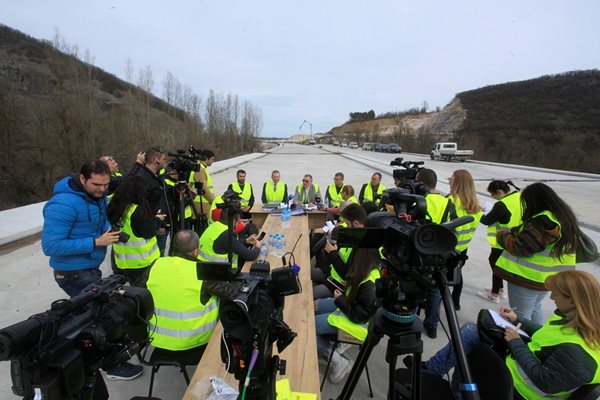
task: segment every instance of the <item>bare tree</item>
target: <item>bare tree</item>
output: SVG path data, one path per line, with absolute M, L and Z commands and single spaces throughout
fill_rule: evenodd
M 150 132 L 150 98 L 151 98 L 154 85 L 154 79 L 152 70 L 150 65 L 145 65 L 144 69 L 140 69 L 138 77 L 138 86 L 143 89 L 146 93 L 147 115 L 147 134 L 151 133 Z

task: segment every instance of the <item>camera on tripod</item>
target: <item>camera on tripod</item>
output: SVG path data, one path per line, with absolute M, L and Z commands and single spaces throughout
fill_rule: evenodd
M 169 152 L 168 156 L 173 158 L 166 164 L 170 169 L 177 171 L 178 177 L 178 181 L 187 183 L 190 173 L 200 171 L 200 166 L 197 161 L 201 161 L 201 157 L 195 154 L 186 154 L 186 150 L 176 150 L 176 153 Z
M 420 167 L 425 163 L 422 161 L 403 161 L 403 158 L 399 157 L 390 162 L 390 166 L 397 166 L 402 168 L 393 170 L 393 176 L 394 180 L 401 183 L 407 182 L 413 182 L 416 178 L 417 173 L 425 167 Z M 417 191 L 416 194 L 424 195 L 426 193 L 421 193 Z
M 232 373 L 239 382 L 240 394 L 247 376 L 250 380 L 247 389 L 246 399 L 275 399 L 275 376 L 277 372 L 285 373 L 285 361 L 276 356 L 272 356 L 272 346 L 276 341 L 279 354 L 298 336 L 283 320 L 284 297 L 299 293 L 301 289 L 296 272 L 290 267 L 281 267 L 271 271 L 269 263 L 263 260 L 254 261 L 249 273 L 243 273 L 237 268 L 231 268 L 231 263 L 210 263 L 198 262 L 197 267 L 198 279 L 237 282 L 240 288 L 235 299 L 221 299 L 219 310 L 219 318 L 223 326 L 224 340 L 221 345 L 221 359 L 228 367 L 228 372 Z
M 40 398 L 54 400 L 92 398 L 99 368 L 109 369 L 130 358 L 140 350 L 147 340 L 147 322 L 153 314 L 153 300 L 148 290 L 135 287 L 124 287 L 125 277 L 114 275 L 98 281 L 84 289 L 79 295 L 66 299 L 54 301 L 49 310 L 32 316 L 23 321 L 0 330 L 0 361 L 11 360 L 12 393 L 25 398 Z

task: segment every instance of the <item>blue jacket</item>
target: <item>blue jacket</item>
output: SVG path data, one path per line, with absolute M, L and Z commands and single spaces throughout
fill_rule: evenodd
M 104 261 L 107 247 L 95 247 L 94 240 L 111 227 L 106 215 L 107 198 L 95 199 L 87 194 L 79 181 L 79 174 L 63 178 L 54 186 L 54 195 L 43 208 L 44 224 L 42 232 L 42 248 L 45 255 L 50 256 L 50 266 L 56 270 L 67 271 L 96 268 Z

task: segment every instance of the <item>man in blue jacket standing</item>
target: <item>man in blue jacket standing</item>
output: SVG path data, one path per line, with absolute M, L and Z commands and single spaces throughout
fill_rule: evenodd
M 56 282 L 69 296 L 74 296 L 90 284 L 100 279 L 102 274 L 99 268 L 105 257 L 107 247 L 118 241 L 119 231 L 112 232 L 106 214 L 107 199 L 106 195 L 110 181 L 110 170 L 105 161 L 95 160 L 84 163 L 79 174 L 75 174 L 62 179 L 55 185 L 53 196 L 43 208 L 44 223 L 42 234 L 42 247 L 44 254 L 50 257 L 50 265 L 53 269 Z M 122 363 L 113 370 L 107 371 L 107 379 L 132 379 L 140 375 L 143 369 L 141 366 L 127 363 Z

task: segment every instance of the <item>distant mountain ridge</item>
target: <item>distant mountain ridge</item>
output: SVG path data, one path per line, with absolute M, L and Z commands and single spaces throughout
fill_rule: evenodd
M 440 111 L 400 117 L 348 123 L 332 129 L 329 133 L 338 136 L 345 136 L 357 141 L 394 141 L 400 143 L 405 150 L 428 153 L 431 144 L 441 140 L 456 140 L 463 147 L 475 150 L 475 159 L 579 171 L 600 173 L 600 70 L 568 72 L 522 81 L 493 85 L 459 93 Z

